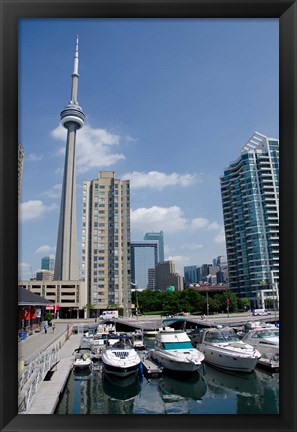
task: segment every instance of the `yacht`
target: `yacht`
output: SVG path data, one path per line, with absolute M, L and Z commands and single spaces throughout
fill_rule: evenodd
M 196 346 L 205 356 L 205 361 L 210 364 L 223 369 L 244 372 L 250 372 L 254 370 L 261 355 L 254 347 L 240 340 L 232 328 L 224 328 L 219 326 L 216 328 L 202 329 L 199 334 L 199 338 Z
M 149 353 L 152 360 L 165 369 L 177 372 L 196 372 L 204 359 L 204 355 L 195 348 L 193 346 L 187 334 L 184 330 L 176 330 L 170 327 L 162 327 L 159 331 L 156 337 L 155 342 L 154 349 L 151 349 Z
M 261 366 L 267 367 L 275 371 L 279 369 L 279 328 L 272 325 L 265 325 L 258 323 L 250 326 L 248 330 L 244 336 L 243 335 L 242 341 L 251 345 L 257 349 L 261 353 L 261 357 L 258 362 Z
M 106 373 L 121 377 L 126 377 L 130 375 L 134 374 L 136 375 L 139 370 L 141 361 L 139 354 L 135 350 L 132 345 L 130 339 L 124 336 L 119 336 L 119 340 L 102 351 L 102 359 L 103 369 Z

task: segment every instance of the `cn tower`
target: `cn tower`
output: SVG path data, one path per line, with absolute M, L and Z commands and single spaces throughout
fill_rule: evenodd
M 77 130 L 83 127 L 85 116 L 77 101 L 79 76 L 78 71 L 78 37 L 77 35 L 74 62 L 74 68 L 72 76 L 71 99 L 69 103 L 61 112 L 61 125 L 67 129 L 67 133 L 66 150 L 62 191 L 58 234 L 55 263 L 54 280 L 78 280 L 77 244 L 76 231 L 76 169 L 75 165 L 76 135 Z

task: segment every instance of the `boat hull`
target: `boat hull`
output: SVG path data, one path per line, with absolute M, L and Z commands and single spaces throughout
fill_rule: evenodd
M 232 371 L 247 372 L 252 372 L 255 368 L 260 357 L 246 356 L 239 356 L 234 353 L 223 352 L 222 350 L 218 350 L 214 347 L 210 347 L 201 345 L 197 345 L 197 348 L 204 354 L 205 358 L 205 362 L 217 367 L 220 368 Z
M 201 364 L 201 363 L 188 362 L 184 360 L 174 358 L 174 356 L 169 356 L 162 352 L 154 349 L 155 350 L 151 350 L 150 355 L 151 357 L 157 364 L 165 369 L 176 372 L 183 373 L 191 373 L 195 372 L 200 368 Z
M 103 368 L 105 373 L 119 377 L 127 377 L 134 374 L 136 375 L 139 370 L 139 364 L 137 364 L 130 366 L 114 366 L 103 361 L 102 360 Z

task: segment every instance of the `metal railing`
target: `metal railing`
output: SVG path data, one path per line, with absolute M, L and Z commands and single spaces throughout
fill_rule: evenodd
M 39 355 L 28 367 L 20 377 L 19 380 L 19 389 L 18 414 L 25 414 L 27 413 L 40 386 L 49 371 L 58 363 L 60 359 L 60 355 L 59 348 L 57 347 L 50 351 Z

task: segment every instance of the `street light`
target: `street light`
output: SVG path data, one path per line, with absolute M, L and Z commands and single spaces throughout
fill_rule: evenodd
M 132 282 L 130 282 L 131 285 L 135 287 L 135 303 L 136 307 L 135 308 L 137 321 L 138 319 L 138 304 L 137 289 L 137 282 L 136 279 L 134 283 Z

